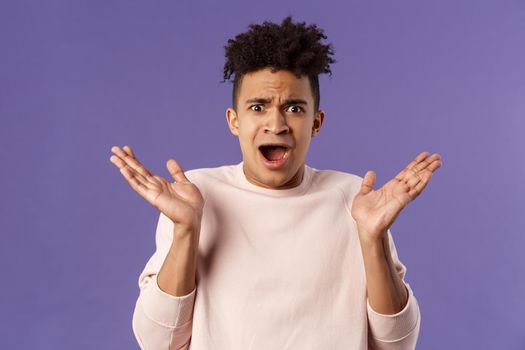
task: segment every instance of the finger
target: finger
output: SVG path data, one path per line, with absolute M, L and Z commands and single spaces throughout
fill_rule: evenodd
M 117 146 L 113 146 L 111 149 L 115 154 L 122 158 L 125 158 L 126 156 L 134 158 L 136 158 L 134 153 L 130 146 L 127 145 L 121 148 Z
M 122 158 L 126 157 L 127 155 L 121 148 L 117 146 L 113 146 L 110 150 L 118 156 Z
M 171 176 L 178 182 L 190 182 L 188 178 L 185 175 L 183 170 L 180 165 L 177 161 L 173 159 L 169 159 L 166 164 L 166 166 Z
M 376 180 L 376 176 L 375 172 L 370 170 L 369 172 L 368 170 L 364 177 L 361 185 L 360 192 L 362 194 L 366 194 L 370 192 L 372 190 Z
M 431 154 L 427 151 L 423 151 L 406 167 L 409 168 L 410 168 L 423 161 L 428 158 L 428 156 Z
M 402 181 L 403 182 L 407 185 L 409 190 L 413 189 L 414 188 L 422 181 L 428 176 L 427 173 L 430 173 L 431 176 L 433 172 L 433 168 L 434 168 L 438 169 L 435 167 L 440 165 L 436 162 L 433 162 L 430 166 L 418 172 L 411 172 L 410 174 L 406 174 Z
M 412 200 L 413 200 L 418 197 L 427 185 L 431 178 L 433 173 L 431 172 L 427 172 L 420 182 L 413 188 L 408 192 L 408 194 Z
M 110 157 L 110 161 L 114 164 L 119 168 L 125 167 L 126 165 L 126 163 L 119 157 L 115 155 L 113 155 Z
M 148 188 L 140 181 L 140 177 L 136 176 L 141 174 L 133 173 L 131 169 L 128 167 L 124 167 L 120 169 L 120 170 L 122 174 L 126 179 L 132 188 L 140 195 L 144 197 Z
M 127 145 L 123 147 L 123 149 L 127 154 L 133 158 L 136 158 L 135 155 L 134 151 L 132 150 L 130 146 Z
M 428 168 L 427 169 L 433 172 L 442 166 L 443 164 L 442 160 L 440 158 L 435 160 L 428 166 Z
M 145 177 L 153 176 L 152 175 L 139 161 L 130 156 L 120 148 L 118 146 L 114 146 L 113 148 L 112 146 L 112 151 L 124 161 L 125 161 L 127 165 L 134 169 L 137 172 Z
M 408 188 L 407 192 L 416 187 L 416 185 L 422 181 L 424 180 L 425 174 L 429 170 L 423 170 L 423 171 L 416 173 L 414 173 L 410 176 L 406 176 L 403 181 L 408 187 Z
M 146 168 L 140 162 L 134 158 L 127 156 L 125 160 L 133 169 L 143 176 L 147 178 L 153 176 L 151 172 Z
M 114 165 L 120 169 L 120 170 L 124 168 L 128 169 L 128 170 L 132 176 L 136 177 L 143 185 L 145 185 L 149 182 L 147 182 L 148 179 L 138 173 L 132 168 L 124 161 L 116 155 L 111 155 L 110 160 Z
M 435 161 L 440 161 L 440 155 L 436 153 L 429 157 L 423 157 L 429 153 L 425 151 L 418 155 L 414 161 L 413 161 L 399 173 L 397 174 L 395 178 L 400 181 L 405 181 L 405 182 L 409 181 L 409 178 L 415 175 L 417 176 L 418 173 L 427 168 Z
M 405 181 L 408 187 L 409 192 L 416 188 L 418 186 L 420 182 L 424 181 L 428 181 L 432 176 L 432 172 L 430 168 L 426 168 L 414 175 L 406 178 Z
M 411 174 L 407 172 L 407 174 L 405 174 L 405 181 L 409 182 L 410 181 L 415 178 L 420 178 L 423 173 L 428 171 L 433 172 L 441 166 L 441 162 L 439 156 L 438 154 L 431 162 L 424 161 L 418 165 L 422 166 L 420 170 L 417 166 L 411 169 Z
M 414 166 L 425 159 L 429 154 L 429 152 L 426 151 L 422 152 L 412 161 L 394 177 L 399 180 L 401 180 L 400 181 L 404 179 L 409 169 L 413 168 Z
M 132 168 L 126 164 L 123 160 L 116 156 L 111 156 L 109 159 L 119 169 L 121 173 L 125 170 L 126 171 L 133 177 L 137 179 L 142 185 L 147 186 L 149 183 L 148 178 L 146 178 L 140 174 L 135 171 L 136 170 Z
M 433 155 L 425 159 L 414 165 L 412 169 L 416 172 L 417 172 L 421 171 L 429 166 L 434 162 L 436 161 L 440 161 L 440 155 L 436 153 L 433 154 Z

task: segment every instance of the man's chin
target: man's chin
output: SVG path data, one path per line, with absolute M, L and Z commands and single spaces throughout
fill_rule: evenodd
M 281 189 L 286 187 L 288 182 L 286 178 L 283 178 L 275 176 L 274 177 L 266 179 L 264 182 L 265 187 L 271 189 Z
M 254 183 L 259 186 L 262 187 L 269 189 L 281 189 L 281 188 L 286 186 L 287 182 L 288 182 L 285 176 L 281 176 L 280 174 L 266 174 L 262 176 L 260 176 L 256 179 L 255 179 L 251 182 Z

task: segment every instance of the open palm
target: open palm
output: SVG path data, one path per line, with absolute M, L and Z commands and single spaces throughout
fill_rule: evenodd
M 435 170 L 441 166 L 441 160 L 440 155 L 436 153 L 431 156 L 426 152 L 422 152 L 406 167 L 394 178 L 386 183 L 384 186 L 376 190 L 373 189 L 377 177 L 373 171 L 368 171 L 365 175 L 359 193 L 354 197 L 351 212 L 360 230 L 371 236 L 366 238 L 379 238 L 382 233 L 389 229 L 402 209 L 419 195 L 427 185 Z
M 189 228 L 195 227 L 200 224 L 204 202 L 203 198 L 198 188 L 188 180 L 179 164 L 173 159 L 168 160 L 166 165 L 170 174 L 176 182 L 170 182 L 163 178 L 152 173 L 147 169 L 137 160 L 133 151 L 128 145 L 122 149 L 116 146 L 112 148 L 114 154 L 110 158 L 111 162 L 117 166 L 130 185 L 135 191 L 169 218 L 176 224 Z

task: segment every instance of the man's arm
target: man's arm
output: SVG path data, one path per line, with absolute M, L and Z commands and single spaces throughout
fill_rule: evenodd
M 149 260 L 139 279 L 140 295 L 137 301 L 133 317 L 133 331 L 142 349 L 176 348 L 181 349 L 186 348 L 191 336 L 193 309 L 196 288 L 195 284 L 196 262 L 204 199 L 198 187 L 190 181 L 177 161 L 173 159 L 167 161 L 166 166 L 174 181 L 171 182 L 149 171 L 137 158 L 130 146 L 119 147 L 114 145 L 110 160 L 120 171 L 133 190 L 161 212 L 156 235 L 157 250 Z
M 354 196 L 351 209 L 351 214 L 356 223 L 362 252 L 367 282 L 367 307 L 371 346 L 375 349 L 414 349 L 419 331 L 420 319 L 419 306 L 408 285 L 403 282 L 404 271 L 397 272 L 397 266 L 403 267 L 397 258 L 389 230 L 401 211 L 412 201 L 419 196 L 429 182 L 433 174 L 442 164 L 440 155 L 436 153 L 432 155 L 425 151 L 421 153 L 391 180 L 378 189 L 374 189 L 376 175 L 374 171 L 369 171 L 365 174 L 358 193 Z
M 418 303 L 409 285 L 404 282 L 404 277 L 406 273 L 406 268 L 399 260 L 393 239 L 389 230 L 383 233 L 381 242 L 372 243 L 361 240 L 361 247 L 367 281 L 367 308 L 369 328 L 369 348 L 379 350 L 415 349 L 419 333 L 421 320 Z
M 197 251 L 199 232 L 176 228 L 171 220 L 164 215 L 160 213 L 156 236 L 157 249 L 148 262 L 139 278 L 140 295 L 137 301 L 133 316 L 133 331 L 142 350 L 151 349 L 169 348 L 187 349 L 191 336 L 194 304 L 197 287 L 195 283 Z
M 371 307 L 377 312 L 383 314 L 395 314 L 401 311 L 406 305 L 408 301 L 408 291 L 404 283 L 399 276 L 394 265 L 390 251 L 388 233 L 385 231 L 379 240 L 361 241 L 361 248 L 365 269 L 367 284 L 367 289 L 368 301 Z M 363 230 L 358 228 L 361 237 L 369 236 Z
M 404 309 L 408 302 L 410 293 L 397 273 L 391 255 L 391 244 L 388 231 L 402 210 L 412 201 L 419 196 L 429 182 L 433 174 L 442 164 L 440 155 L 436 153 L 432 155 L 425 151 L 421 153 L 391 180 L 377 190 L 373 188 L 377 179 L 374 171 L 368 171 L 363 179 L 358 193 L 354 196 L 351 209 L 351 214 L 357 225 L 367 280 L 367 289 L 370 306 L 377 312 L 385 314 L 395 314 Z
M 196 286 L 195 282 L 197 261 L 199 233 L 197 228 L 181 228 L 176 230 L 170 249 L 158 274 L 157 281 L 161 290 L 168 294 L 175 296 L 183 296 L 187 295 L 194 290 Z

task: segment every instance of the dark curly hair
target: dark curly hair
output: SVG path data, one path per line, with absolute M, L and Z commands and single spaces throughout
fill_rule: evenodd
M 298 79 L 305 74 L 309 79 L 314 99 L 314 111 L 318 111 L 320 100 L 319 83 L 318 74 L 327 73 L 331 76 L 330 64 L 337 62 L 332 57 L 334 50 L 331 44 L 321 44 L 320 41 L 327 38 L 322 29 L 318 28 L 315 24 L 306 26 L 305 22 L 292 23 L 292 18 L 288 15 L 280 25 L 266 21 L 262 25 L 256 24 L 250 24 L 247 32 L 239 34 L 233 39 L 229 39 L 225 49 L 226 62 L 224 66 L 224 83 L 234 74 L 232 97 L 233 108 L 237 110 L 238 89 L 244 74 L 268 67 L 274 71 L 287 70 L 295 74 Z

